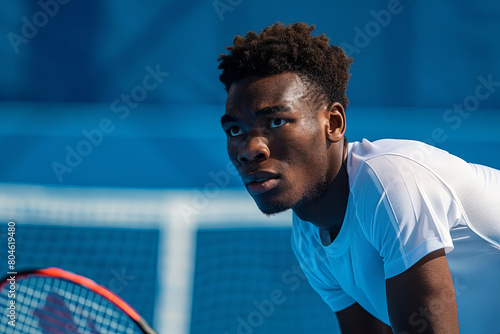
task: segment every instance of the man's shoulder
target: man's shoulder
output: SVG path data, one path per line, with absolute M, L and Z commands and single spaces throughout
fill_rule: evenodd
M 449 153 L 440 149 L 419 141 L 412 140 L 392 139 L 383 139 L 372 141 L 364 139 L 360 142 L 354 142 L 350 144 L 348 153 L 347 170 L 349 176 L 350 186 L 352 187 L 359 173 L 367 172 L 367 167 L 372 170 L 388 173 L 397 171 L 404 172 L 406 168 L 418 166 L 422 167 L 426 169 L 433 170 L 433 165 L 442 163 L 443 159 L 447 159 L 451 156 Z
M 449 169 L 449 165 L 455 162 L 450 154 L 439 149 L 421 142 L 408 140 L 393 140 L 389 139 L 372 142 L 365 140 L 359 143 L 353 143 L 348 164 L 348 172 L 351 192 L 356 209 L 366 212 L 375 212 L 383 200 L 396 204 L 395 207 L 408 209 L 423 196 L 427 198 L 435 198 L 431 194 L 444 194 L 449 197 L 452 193 L 450 185 L 446 182 L 445 171 Z
M 380 139 L 375 141 L 371 141 L 364 139 L 359 142 L 354 142 L 350 144 L 348 155 L 352 162 L 356 161 L 365 161 L 379 156 L 390 155 L 397 155 L 406 157 L 411 159 L 420 160 L 425 159 L 426 155 L 436 154 L 437 152 L 448 153 L 438 148 L 416 140 L 394 139 Z

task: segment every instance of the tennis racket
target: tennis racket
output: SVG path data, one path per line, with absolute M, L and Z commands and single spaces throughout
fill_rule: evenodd
M 85 277 L 57 268 L 42 269 L 25 271 L 4 277 L 0 283 L 0 333 L 13 334 L 110 334 L 114 333 L 119 334 L 157 334 L 133 308 L 118 296 L 106 288 Z

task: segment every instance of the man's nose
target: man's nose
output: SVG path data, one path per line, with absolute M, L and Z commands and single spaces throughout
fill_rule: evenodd
M 238 161 L 241 163 L 245 163 L 258 162 L 263 161 L 269 158 L 270 152 L 269 148 L 264 137 L 258 136 L 249 136 L 243 144 L 243 146 L 238 155 Z

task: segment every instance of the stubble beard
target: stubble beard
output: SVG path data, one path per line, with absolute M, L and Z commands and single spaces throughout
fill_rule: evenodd
M 314 186 L 308 189 L 302 196 L 299 200 L 288 199 L 288 201 L 284 200 L 281 201 L 277 200 L 272 200 L 264 202 L 259 202 L 254 199 L 260 211 L 269 217 L 276 214 L 286 211 L 290 209 L 299 208 L 306 206 L 313 202 L 324 194 L 328 186 L 328 182 L 326 179 L 326 175 L 324 175 L 322 179 L 317 182 Z

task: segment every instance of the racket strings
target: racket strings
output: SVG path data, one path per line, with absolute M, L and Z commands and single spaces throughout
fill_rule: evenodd
M 13 334 L 29 334 L 33 333 L 40 334 L 68 334 L 73 333 L 84 334 L 125 333 L 127 334 L 144 333 L 131 318 L 106 299 L 84 287 L 69 281 L 48 277 L 32 276 L 16 282 L 16 327 L 7 324 L 10 319 L 6 315 L 9 311 L 7 306 L 11 299 L 8 295 L 9 290 L 5 288 L 0 292 L 0 311 L 3 316 L 0 325 L 0 333 Z

